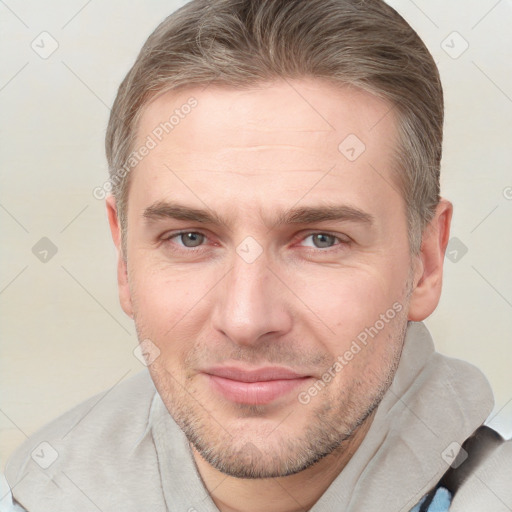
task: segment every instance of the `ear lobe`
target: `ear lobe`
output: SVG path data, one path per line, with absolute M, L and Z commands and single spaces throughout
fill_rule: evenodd
M 119 296 L 122 308 L 129 317 L 133 318 L 133 312 L 128 277 L 127 262 L 123 254 L 122 241 L 122 232 L 117 213 L 117 209 L 115 199 L 113 196 L 108 196 L 106 202 L 107 214 L 113 241 L 117 250 L 117 273 Z
M 453 206 L 448 200 L 441 199 L 436 209 L 435 216 L 426 228 L 423 235 L 420 253 L 417 257 L 417 264 L 409 307 L 408 319 L 412 321 L 422 321 L 430 315 L 438 305 L 442 288 L 443 266 L 445 253 L 449 238 Z

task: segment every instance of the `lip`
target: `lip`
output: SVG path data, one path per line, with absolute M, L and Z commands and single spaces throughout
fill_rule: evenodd
M 232 366 L 210 368 L 204 372 L 213 390 L 232 402 L 256 405 L 263 405 L 268 404 L 289 393 L 312 377 L 308 375 L 301 374 L 284 367 L 268 367 L 253 369 L 244 369 Z

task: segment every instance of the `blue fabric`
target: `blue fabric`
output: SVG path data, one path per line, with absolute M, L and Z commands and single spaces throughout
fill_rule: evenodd
M 431 504 L 428 509 L 428 512 L 445 512 L 449 510 L 451 501 L 451 496 L 450 492 L 446 489 L 441 487 L 437 491 Z M 418 512 L 422 503 L 423 503 L 424 499 L 422 499 L 410 512 Z

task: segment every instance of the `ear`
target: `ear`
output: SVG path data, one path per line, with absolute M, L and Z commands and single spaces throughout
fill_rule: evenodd
M 109 195 L 106 199 L 106 203 L 108 219 L 113 240 L 117 250 L 117 273 L 119 296 L 122 308 L 129 317 L 133 318 L 133 311 L 132 307 L 131 296 L 128 279 L 127 262 L 124 257 L 123 253 L 121 233 L 121 228 L 118 217 L 115 199 L 113 196 Z
M 438 304 L 441 295 L 444 257 L 449 238 L 450 229 L 453 207 L 449 201 L 441 199 L 436 209 L 435 216 L 423 232 L 420 254 L 416 257 L 413 288 L 409 308 L 408 319 L 412 321 L 422 321 L 434 311 Z

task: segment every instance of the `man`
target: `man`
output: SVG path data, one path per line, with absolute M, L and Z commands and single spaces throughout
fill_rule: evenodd
M 416 33 L 395 11 L 379 0 L 194 0 L 165 20 L 149 38 L 119 90 L 109 122 L 106 144 L 113 194 L 107 198 L 108 217 L 118 256 L 118 281 L 122 309 L 134 319 L 148 371 L 73 409 L 28 440 L 13 456 L 5 471 L 16 505 L 28 511 L 304 511 L 512 510 L 510 444 L 484 429 L 463 444 L 485 421 L 493 406 L 492 393 L 483 375 L 470 365 L 438 355 L 422 321 L 434 311 L 440 298 L 444 254 L 449 236 L 452 205 L 438 195 L 443 116 L 442 88 L 434 61 Z M 55 454 L 44 468 L 34 460 L 41 454 Z

